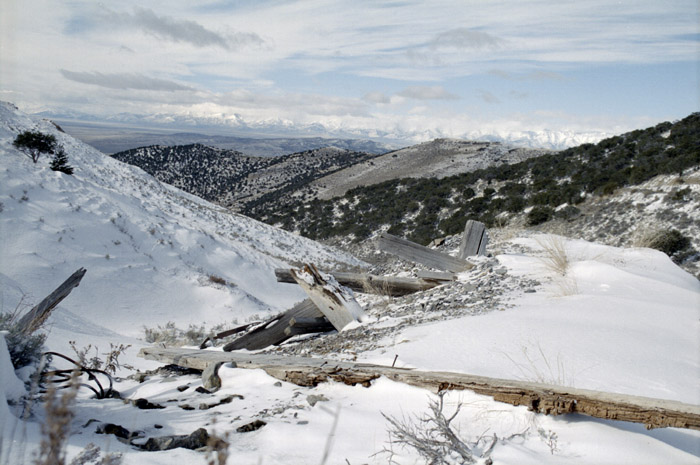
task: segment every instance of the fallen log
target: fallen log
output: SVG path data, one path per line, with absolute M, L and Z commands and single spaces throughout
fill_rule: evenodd
M 227 344 L 223 348 L 224 351 L 230 351 L 243 349 L 252 350 L 258 350 L 273 345 L 280 344 L 296 334 L 288 334 L 285 330 L 289 328 L 292 320 L 300 318 L 319 318 L 324 316 L 310 299 L 306 299 L 285 312 L 272 318 L 239 338 Z
M 308 264 L 299 270 L 290 270 L 294 279 L 323 314 L 337 330 L 341 331 L 349 325 L 355 322 L 359 322 L 364 316 L 364 312 L 349 290 L 340 286 L 336 280 L 330 275 L 322 275 L 313 264 Z
M 330 274 L 342 285 L 347 287 L 356 292 L 381 295 L 394 296 L 401 296 L 430 289 L 440 284 L 448 279 L 429 279 L 404 277 L 382 276 L 367 274 L 347 272 L 331 272 Z M 278 282 L 289 283 L 296 283 L 289 269 L 282 268 L 274 270 Z
M 474 265 L 466 260 L 448 255 L 387 233 L 382 233 L 379 239 L 378 246 L 380 250 L 397 256 L 405 260 L 441 270 L 457 273 L 471 269 Z
M 74 273 L 49 295 L 22 317 L 17 323 L 17 329 L 25 335 L 30 335 L 40 327 L 46 320 L 49 316 L 52 310 L 64 299 L 70 294 L 73 289 L 79 285 L 86 272 L 86 268 L 81 268 Z
M 495 400 L 517 406 L 525 406 L 535 412 L 551 415 L 575 413 L 605 419 L 642 423 L 648 428 L 673 427 L 700 430 L 700 406 L 673 401 L 520 381 L 491 378 L 460 373 L 423 371 L 368 364 L 300 357 L 291 357 L 269 354 L 231 353 L 188 349 L 147 347 L 140 350 L 139 357 L 203 371 L 211 363 L 229 362 L 240 368 L 262 369 L 275 378 L 302 386 L 315 386 L 322 382 L 335 381 L 353 385 L 369 386 L 372 380 L 384 376 L 392 380 L 438 392 L 444 390 L 470 390 L 479 394 L 490 396 Z

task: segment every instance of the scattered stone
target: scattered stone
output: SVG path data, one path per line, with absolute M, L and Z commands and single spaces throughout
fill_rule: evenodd
M 201 386 L 199 387 L 197 387 L 195 391 L 199 393 L 206 394 L 212 394 L 212 392 L 205 388 Z
M 191 386 L 187 385 L 180 385 L 182 386 L 178 386 L 177 389 L 179 392 L 183 392 L 187 390 Z
M 193 450 L 206 446 L 210 436 L 204 428 L 200 428 L 189 435 L 175 435 L 150 438 L 146 441 L 146 443 L 138 447 L 145 451 L 160 451 L 169 450 L 177 448 L 183 448 Z
M 158 424 L 154 424 L 154 428 L 157 429 L 162 429 L 163 427 L 162 425 Z
M 325 402 L 329 400 L 328 398 L 321 394 L 319 395 L 312 394 L 307 396 L 306 399 L 312 408 L 313 407 L 319 402 Z
M 129 439 L 131 436 L 131 432 L 122 426 L 110 423 L 103 423 L 98 425 L 96 429 L 96 434 L 110 434 L 123 439 Z
M 166 407 L 161 405 L 153 403 L 144 398 L 140 398 L 133 401 L 132 402 L 134 406 L 140 409 L 148 410 L 149 409 L 163 409 Z
M 305 425 L 309 423 L 307 420 L 301 420 L 296 422 L 298 423 L 296 424 L 301 425 Z
M 267 423 L 261 420 L 255 420 L 255 421 L 239 427 L 236 430 L 237 432 L 242 433 L 255 431 L 261 428 L 267 424 Z
M 194 410 L 196 409 L 188 404 L 182 404 L 178 406 L 181 408 L 181 409 L 189 411 L 190 410 Z
M 281 387 L 282 385 L 281 381 L 278 381 L 274 383 L 274 386 L 277 387 Z

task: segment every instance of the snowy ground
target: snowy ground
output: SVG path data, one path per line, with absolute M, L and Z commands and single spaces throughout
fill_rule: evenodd
M 276 284 L 272 268 L 298 260 L 359 265 L 352 257 L 236 215 L 161 185 L 139 170 L 114 161 L 54 130 L 49 123 L 32 121 L 7 106 L 0 106 L 0 176 L 1 277 L 2 312 L 13 311 L 24 293 L 35 303 L 82 265 L 89 270 L 82 284 L 61 304 L 49 321 L 49 348 L 70 354 L 69 339 L 107 349 L 111 341 L 132 343 L 123 361 L 145 371 L 161 365 L 136 358 L 145 327 L 174 321 L 180 328 L 196 322 L 245 322 L 255 314 L 266 315 L 289 306 L 303 296 L 295 285 Z M 397 365 L 545 382 L 700 404 L 700 283 L 660 253 L 647 249 L 622 249 L 581 241 L 557 240 L 569 262 L 563 275 L 545 265 L 547 238 L 525 237 L 498 244 L 497 268 L 461 275 L 459 284 L 414 298 L 424 303 L 452 289 L 462 289 L 442 320 L 421 317 L 429 306 L 414 305 L 415 324 L 401 325 L 406 316 L 374 318 L 348 337 L 384 327 L 396 328 L 355 355 L 344 349 L 327 356 L 390 364 L 398 354 Z M 145 398 L 166 408 L 145 411 L 118 399 L 93 400 L 87 390 L 79 391 L 67 452 L 70 460 L 91 442 L 106 452 L 121 453 L 125 464 L 208 463 L 204 453 L 182 449 L 145 453 L 108 435 L 94 433 L 101 422 L 115 423 L 148 437 L 190 433 L 200 427 L 229 439 L 229 464 L 306 464 L 423 463 L 415 452 L 390 445 L 386 415 L 407 419 L 426 414 L 434 393 L 379 378 L 368 388 L 329 383 L 310 388 L 281 383 L 261 371 L 222 367 L 223 388 L 213 394 L 197 393 L 200 376 L 153 374 L 140 383 L 123 370 L 116 388 L 125 399 Z M 600 420 L 574 415 L 545 417 L 465 391 L 446 394 L 446 415 L 463 405 L 454 427 L 467 442 L 495 434 L 500 438 L 490 456 L 495 464 L 700 464 L 700 432 L 678 429 L 646 430 L 643 425 Z M 44 410 L 36 404 L 27 422 L 16 419 L 22 391 L 0 341 L 0 463 L 30 463 L 39 446 Z M 77 173 L 72 177 L 50 171 L 46 159 L 36 165 L 10 146 L 15 133 L 28 127 L 56 133 Z M 470 281 L 499 290 L 489 312 L 478 287 L 466 292 Z M 411 308 L 407 299 L 398 309 L 387 303 L 366 309 L 372 316 L 385 309 L 390 316 Z M 235 432 L 256 419 L 267 424 L 253 432 Z M 209 282 L 209 275 L 224 277 L 228 285 Z M 230 402 L 206 408 L 228 398 Z

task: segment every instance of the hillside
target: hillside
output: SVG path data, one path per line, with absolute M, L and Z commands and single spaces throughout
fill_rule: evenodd
M 697 233 L 699 192 L 695 173 L 700 164 L 700 114 L 696 113 L 676 123 L 667 123 L 604 140 L 595 145 L 589 144 L 503 166 L 494 166 L 440 179 L 397 179 L 370 186 L 351 189 L 343 197 L 271 207 L 258 213 L 258 218 L 316 239 L 343 237 L 350 233 L 359 241 L 382 229 L 425 244 L 436 238 L 461 232 L 467 219 L 479 220 L 490 226 L 537 226 L 552 221 L 565 225 L 561 229 L 592 240 L 608 238 L 617 245 L 630 244 L 631 233 L 643 224 L 649 229 L 672 227 L 689 237 L 695 250 L 700 249 L 700 238 Z M 618 206 L 608 208 L 611 221 L 603 221 L 597 217 L 598 211 L 605 212 L 608 201 Z M 659 175 L 671 176 L 663 184 L 643 185 Z M 616 200 L 626 192 L 635 194 L 624 201 Z M 581 229 L 583 222 L 590 226 Z
M 0 104 L 0 148 L 3 160 L 0 175 L 0 226 L 3 239 L 0 250 L 3 312 L 14 309 L 23 296 L 26 303 L 43 297 L 78 268 L 85 267 L 88 271 L 83 283 L 56 312 L 49 341 L 65 347 L 68 339 L 62 337 L 66 331 L 80 333 L 70 338 L 85 340 L 96 334 L 134 337 L 143 336 L 144 327 L 154 327 L 175 320 L 185 327 L 245 321 L 254 315 L 265 315 L 280 311 L 301 298 L 302 292 L 276 283 L 273 268 L 303 260 L 317 261 L 332 267 L 337 265 L 354 266 L 360 263 L 353 257 L 229 211 L 160 182 L 138 168 L 114 160 L 61 132 L 49 122 L 32 120 L 7 103 Z M 71 176 L 49 169 L 50 156 L 43 156 L 36 164 L 12 145 L 15 135 L 25 130 L 34 130 L 53 135 L 64 149 L 75 172 Z
M 373 158 L 377 155 L 361 152 L 353 152 L 333 147 L 318 149 L 277 157 L 253 157 L 234 151 L 195 144 L 179 146 L 156 146 L 144 147 L 114 154 L 113 158 L 139 167 L 158 179 L 188 192 L 236 211 L 247 211 L 251 206 L 265 201 L 273 202 L 313 180 L 351 165 Z

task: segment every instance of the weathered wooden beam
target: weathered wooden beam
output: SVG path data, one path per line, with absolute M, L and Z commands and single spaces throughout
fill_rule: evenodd
M 323 317 L 323 315 L 313 302 L 309 299 L 306 299 L 285 312 L 272 318 L 239 338 L 227 344 L 223 348 L 224 351 L 230 351 L 243 349 L 252 350 L 258 350 L 273 345 L 281 344 L 295 334 L 287 334 L 285 331 L 290 325 L 291 320 L 298 318 L 312 318 Z
M 463 259 L 451 256 L 387 233 L 382 233 L 379 239 L 378 246 L 380 250 L 397 256 L 405 260 L 441 270 L 457 273 L 471 269 L 474 265 Z
M 347 287 L 356 292 L 371 294 L 394 296 L 401 296 L 429 289 L 441 284 L 437 281 L 444 281 L 447 279 L 429 279 L 404 277 L 382 276 L 367 274 L 347 272 L 331 272 L 330 274 L 342 285 Z M 282 268 L 274 270 L 278 282 L 291 283 L 296 283 L 289 269 Z
M 188 349 L 147 347 L 140 350 L 139 357 L 195 369 L 203 370 L 212 363 L 229 362 L 240 368 L 260 368 L 275 378 L 303 386 L 314 386 L 322 382 L 332 381 L 369 386 L 372 380 L 384 376 L 392 380 L 438 392 L 442 390 L 470 390 L 479 394 L 490 396 L 495 400 L 517 406 L 527 406 L 530 410 L 540 413 L 553 415 L 577 413 L 598 418 L 643 423 L 649 428 L 674 427 L 700 430 L 700 406 L 673 401 L 520 381 L 491 378 L 460 373 L 424 371 L 350 362 L 266 354 L 231 353 Z
M 445 272 L 437 272 L 425 270 L 416 270 L 416 276 L 420 279 L 434 282 L 438 283 L 442 283 L 456 280 L 457 276 L 453 273 Z
M 341 331 L 349 325 L 355 322 L 359 322 L 364 316 L 364 312 L 349 290 L 339 285 L 337 281 L 329 274 L 322 275 L 313 264 L 306 264 L 299 270 L 294 269 L 290 270 L 293 278 L 307 294 L 321 312 L 337 330 Z
M 66 297 L 70 294 L 73 289 L 79 285 L 86 272 L 86 268 L 80 268 L 49 295 L 22 317 L 17 323 L 17 329 L 25 335 L 30 335 L 40 327 L 46 320 L 49 316 L 52 310 Z
M 484 224 L 480 222 L 472 220 L 468 220 L 465 225 L 465 229 L 462 238 L 458 255 L 459 258 L 465 259 L 470 256 L 481 255 L 485 255 L 488 241 L 488 236 L 486 228 Z

